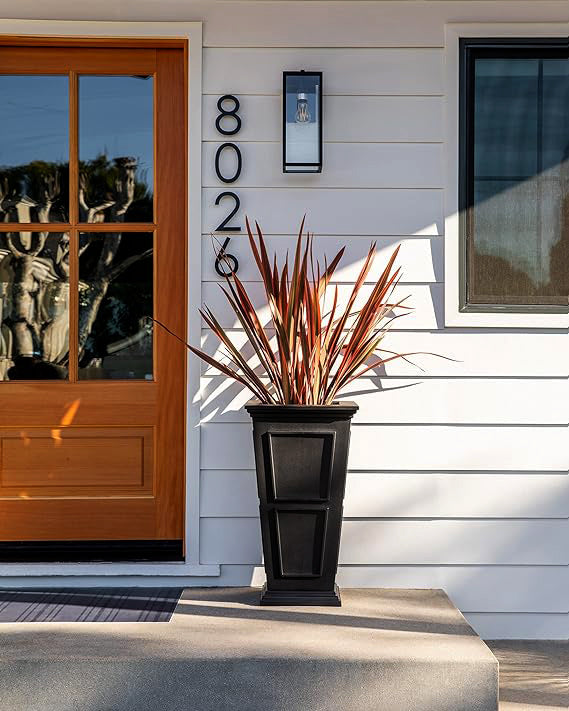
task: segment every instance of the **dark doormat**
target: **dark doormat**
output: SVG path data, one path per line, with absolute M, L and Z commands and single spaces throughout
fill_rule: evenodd
M 83 588 L 67 589 L 58 589 L 40 590 L 34 589 L 0 590 L 0 623 L 29 622 L 168 622 L 182 593 L 183 588 Z

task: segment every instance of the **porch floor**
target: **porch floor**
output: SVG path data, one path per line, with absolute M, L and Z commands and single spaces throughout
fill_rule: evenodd
M 342 608 L 259 607 L 259 591 L 251 588 L 186 589 L 169 623 L 33 623 L 3 624 L 0 629 L 0 711 L 56 711 L 157 711 L 229 711 L 399 711 L 497 711 L 497 661 L 441 590 L 342 590 Z

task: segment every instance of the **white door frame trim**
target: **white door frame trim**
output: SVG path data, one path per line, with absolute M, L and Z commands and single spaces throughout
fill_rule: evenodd
M 201 323 L 196 306 L 201 303 L 201 220 L 202 54 L 202 22 L 109 22 L 0 19 L 0 35 L 49 37 L 110 38 L 114 37 L 163 38 L 177 38 L 187 40 L 189 45 L 188 130 L 188 304 L 188 337 L 191 343 L 200 343 Z M 128 580 L 130 576 L 144 577 L 140 584 L 150 584 L 149 576 L 185 577 L 189 579 L 196 576 L 199 585 L 201 576 L 216 577 L 220 575 L 220 565 L 202 565 L 199 560 L 200 444 L 200 367 L 196 359 L 191 359 L 187 368 L 185 532 L 186 561 L 177 563 L 7 563 L 0 566 L 0 584 L 18 584 L 17 578 L 42 577 L 41 583 L 46 584 L 46 577 L 58 576 L 54 584 L 62 585 L 62 576 L 72 576 L 73 585 L 78 583 L 77 576 L 82 576 L 87 584 L 87 579 L 96 576 L 114 576 Z

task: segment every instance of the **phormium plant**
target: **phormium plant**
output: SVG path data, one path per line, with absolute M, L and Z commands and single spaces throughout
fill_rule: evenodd
M 393 269 L 400 246 L 394 251 L 364 304 L 355 311 L 355 302 L 375 259 L 375 243 L 372 244 L 346 304 L 339 306 L 338 287 L 329 285 L 345 251 L 343 247 L 329 263 L 325 262 L 322 268 L 313 258 L 311 233 L 304 236 L 304 218 L 300 227 L 292 269 L 289 269 L 288 254 L 282 269 L 275 258 L 271 264 L 261 229 L 256 222 L 257 242 L 247 218 L 246 224 L 251 250 L 264 286 L 271 319 L 268 327 L 275 330 L 274 342 L 261 323 L 244 285 L 235 274 L 227 275 L 221 289 L 259 360 L 260 366 L 252 366 L 207 306 L 200 310 L 202 317 L 220 341 L 226 362 L 222 362 L 196 347 L 186 344 L 191 351 L 222 373 L 244 385 L 264 404 L 330 405 L 347 385 L 368 371 L 398 358 L 405 358 L 416 353 L 398 353 L 380 348 L 391 323 L 406 312 L 394 314 L 393 309 L 408 309 L 403 303 L 408 297 L 397 302 L 392 301 L 393 291 L 400 279 L 400 268 Z

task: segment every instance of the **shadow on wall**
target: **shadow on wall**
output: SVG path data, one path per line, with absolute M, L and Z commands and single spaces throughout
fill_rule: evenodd
M 549 521 L 536 519 L 503 528 L 504 536 L 495 538 L 483 551 L 479 542 L 462 533 L 463 540 L 441 536 L 432 551 L 433 559 L 424 565 L 412 563 L 415 544 L 413 540 L 407 540 L 408 549 L 400 557 L 401 567 L 411 569 L 403 572 L 394 564 L 381 565 L 381 548 L 391 545 L 388 540 L 374 542 L 379 564 L 369 571 L 369 586 L 376 586 L 379 579 L 395 586 L 423 587 L 422 581 L 428 580 L 428 587 L 436 585 L 447 589 L 458 604 L 463 600 L 473 601 L 477 595 L 484 598 L 485 609 L 494 612 L 560 612 L 561 603 L 551 603 L 552 599 L 559 600 L 547 587 L 551 582 L 550 570 L 563 565 L 547 562 L 548 570 L 544 572 L 540 552 L 547 549 Z M 516 289 L 531 296 L 558 294 L 560 287 L 569 293 L 569 196 L 566 191 L 569 181 L 569 162 L 566 155 L 559 166 L 562 176 L 561 185 L 566 196 L 559 203 L 559 240 L 551 245 L 540 257 L 548 277 L 547 281 L 537 282 L 534 274 L 517 261 L 481 248 L 476 252 L 476 268 L 473 273 L 476 289 L 483 291 L 491 286 L 497 296 L 509 297 Z M 207 379 L 201 408 L 203 422 L 249 422 L 242 408 L 250 396 L 237 384 Z M 251 563 L 229 566 L 232 570 L 226 584 L 262 584 L 260 533 L 254 545 L 255 552 L 251 557 Z M 383 394 L 388 391 L 422 388 L 420 382 L 385 387 L 386 368 L 380 366 L 364 382 L 362 389 L 353 388 L 343 396 Z M 511 580 L 523 580 L 521 586 L 507 584 L 508 594 L 497 594 L 496 610 L 490 610 L 495 571 L 488 568 L 501 565 L 511 566 Z M 355 238 L 350 246 L 350 265 L 344 266 L 351 279 L 357 271 L 358 263 L 371 240 Z M 496 191 L 485 200 L 488 213 L 495 212 L 501 205 L 517 200 L 516 188 Z M 446 563 L 461 546 L 466 550 L 473 548 L 481 552 L 479 564 Z M 351 535 L 360 540 L 364 535 L 375 539 L 378 530 L 371 521 L 361 521 L 356 533 L 344 528 L 343 541 L 348 543 Z M 340 567 L 339 580 L 356 578 L 365 585 L 365 572 L 352 577 L 353 568 L 367 568 L 363 564 Z M 436 240 L 431 240 L 430 263 L 425 270 L 440 274 L 440 258 L 433 250 Z M 436 303 L 431 290 L 431 306 L 436 315 L 439 332 L 444 332 L 442 306 Z M 406 512 L 413 509 L 413 501 L 407 493 L 400 501 L 401 515 L 395 520 L 405 520 Z M 507 562 L 519 560 L 519 551 L 533 552 L 534 561 L 528 566 Z M 257 365 L 253 350 L 243 341 L 242 351 L 252 365 Z M 293 241 L 283 237 L 274 238 L 279 240 L 278 252 L 284 251 L 283 243 L 291 245 Z M 490 486 L 492 473 L 491 452 L 488 466 L 484 470 Z M 469 378 L 467 359 L 458 373 L 463 378 Z M 210 334 L 205 331 L 205 350 L 212 352 Z M 336 238 L 320 238 L 321 247 L 329 240 L 336 250 Z M 544 490 L 543 499 L 555 500 L 551 490 Z M 472 333 L 472 329 L 451 329 L 458 334 Z M 535 600 L 543 600 L 544 608 L 535 610 Z M 475 610 L 476 606 L 469 602 L 463 609 Z M 256 502 L 252 499 L 247 508 L 256 509 Z M 355 243 L 361 246 L 362 255 L 358 256 Z M 461 572 L 453 575 L 451 570 L 459 568 Z M 553 514 L 550 520 L 554 527 L 556 519 Z M 492 519 L 487 515 L 481 517 L 481 523 L 486 519 Z M 446 471 L 441 457 L 441 471 Z M 400 240 L 389 239 L 390 245 Z M 539 338 L 540 331 L 531 331 Z M 507 374 L 498 370 L 499 377 Z M 511 331 L 503 331 L 504 338 Z M 235 330 L 234 334 L 238 339 L 240 334 Z M 423 492 L 417 492 L 417 497 L 423 496 Z M 377 262 L 384 261 L 381 254 Z M 474 419 L 470 424 L 479 424 Z M 473 471 L 468 474 L 482 473 Z

